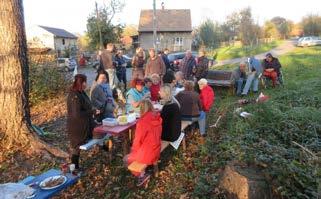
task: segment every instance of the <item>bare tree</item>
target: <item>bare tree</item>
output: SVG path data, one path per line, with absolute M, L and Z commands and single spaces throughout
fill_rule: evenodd
M 22 0 L 0 0 L 0 83 L 0 133 L 2 145 L 10 149 L 13 147 L 18 147 L 33 152 L 49 152 L 57 156 L 67 158 L 68 154 L 42 141 L 33 131 L 31 125 L 29 103 L 29 68 L 28 64 L 26 39 Z

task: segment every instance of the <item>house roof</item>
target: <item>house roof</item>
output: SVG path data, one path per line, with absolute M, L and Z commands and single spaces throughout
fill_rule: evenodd
M 44 26 L 38 26 L 44 29 L 49 32 L 58 37 L 69 38 L 74 39 L 78 39 L 76 38 L 78 37 L 73 34 L 63 29 L 56 28 Z
M 191 15 L 191 11 L 188 9 L 159 9 L 161 10 L 156 10 L 156 23 L 157 31 L 172 32 L 191 32 L 192 30 Z M 138 32 L 148 32 L 153 31 L 153 10 L 141 10 L 139 23 Z

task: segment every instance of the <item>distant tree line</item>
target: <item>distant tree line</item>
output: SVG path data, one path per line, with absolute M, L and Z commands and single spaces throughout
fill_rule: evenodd
M 201 46 L 209 48 L 216 48 L 223 42 L 232 44 L 236 41 L 240 41 L 242 45 L 249 46 L 255 45 L 259 43 L 260 39 L 264 38 L 283 39 L 288 39 L 289 37 L 309 35 L 317 36 L 321 35 L 321 16 L 311 14 L 302 18 L 301 22 L 296 24 L 290 20 L 279 16 L 277 16 L 265 22 L 263 26 L 260 26 L 255 20 L 252 15 L 251 8 L 248 7 L 232 13 L 226 19 L 222 24 L 209 19 L 206 20 L 193 31 L 193 44 L 195 49 Z

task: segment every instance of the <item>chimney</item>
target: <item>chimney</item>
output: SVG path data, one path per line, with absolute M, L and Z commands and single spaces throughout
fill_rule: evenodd
M 165 8 L 164 2 L 161 3 L 162 10 L 166 9 Z

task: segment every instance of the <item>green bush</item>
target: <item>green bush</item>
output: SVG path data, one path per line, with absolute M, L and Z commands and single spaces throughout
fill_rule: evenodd
M 30 93 L 29 97 L 31 105 L 33 105 L 40 102 L 40 101 L 48 99 L 48 98 L 57 96 L 57 95 L 65 92 L 67 87 L 70 85 L 70 81 L 68 77 L 67 78 L 66 73 L 58 71 L 58 68 L 54 67 L 55 66 L 45 65 L 44 66 L 32 64 L 30 66 L 29 80 L 30 82 Z

